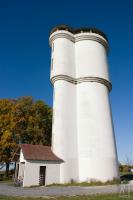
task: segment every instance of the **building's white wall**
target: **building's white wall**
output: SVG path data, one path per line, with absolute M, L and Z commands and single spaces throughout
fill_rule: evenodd
M 78 116 L 77 123 L 78 129 L 77 136 L 78 134 L 79 166 L 79 181 L 84 181 L 92 179 L 95 179 L 103 181 L 111 180 L 114 178 L 119 178 L 118 174 L 117 157 L 115 144 L 113 127 L 110 107 L 108 95 L 108 89 L 103 84 L 92 82 L 87 83 L 82 83 L 77 86 L 78 90 L 77 91 L 77 109 L 78 107 L 77 116 Z
M 72 179 L 78 179 L 78 175 L 77 156 L 77 137 L 76 116 L 76 94 L 75 85 L 72 84 L 63 80 L 59 80 L 61 81 L 56 81 L 54 85 L 54 89 L 53 114 L 52 138 L 52 146 L 53 152 L 57 155 L 62 159 L 63 159 L 65 163 L 61 165 L 61 182 L 69 182 L 71 178 Z
M 23 187 L 26 187 L 34 185 L 39 185 L 39 178 L 40 166 L 46 166 L 46 170 L 45 185 L 47 185 L 55 183 L 59 183 L 60 175 L 60 164 L 56 162 L 51 163 L 47 161 L 39 161 L 41 162 L 37 161 L 26 161 L 24 175 L 23 183 Z
M 103 78 L 107 80 L 109 80 L 108 69 L 106 53 L 106 51 L 105 47 L 101 44 L 95 41 L 89 40 L 84 40 L 75 43 L 75 54 L 76 72 L 76 76 L 77 78 L 82 77 L 96 77 Z
M 20 151 L 20 162 L 25 162 L 26 161 L 23 154 L 22 149 Z
M 23 180 L 24 176 L 25 164 L 26 163 L 21 163 L 20 161 L 19 166 L 19 170 L 17 179 L 18 178 L 20 178 L 20 176 Z

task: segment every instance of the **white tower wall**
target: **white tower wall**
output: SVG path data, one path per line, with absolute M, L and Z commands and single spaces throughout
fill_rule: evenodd
M 76 107 L 75 103 L 76 99 L 76 93 L 75 86 L 72 84 L 63 80 L 60 80 L 55 82 L 54 87 L 54 91 L 53 112 L 53 120 L 52 141 L 52 149 L 54 153 L 64 160 L 64 162 L 60 167 L 60 182 L 62 183 L 66 182 L 70 182 L 71 179 L 78 180 L 78 171 L 77 167 L 78 165 L 77 144 L 76 136 L 77 132 L 75 113 L 76 113 Z
M 51 67 L 51 78 L 58 75 L 62 75 L 75 76 L 75 46 L 73 42 L 65 38 L 57 38 L 57 39 L 53 41 L 52 46 Z
M 77 134 L 78 142 L 79 174 L 79 181 L 86 181 L 92 179 L 103 181 L 111 180 L 116 177 L 118 177 L 117 158 L 112 120 L 107 86 L 103 84 L 109 80 L 108 67 L 106 49 L 102 44 L 96 41 L 90 40 L 80 40 L 75 43 L 75 52 L 76 72 L 76 77 L 81 79 L 84 81 L 77 85 Z M 89 35 L 89 33 L 82 33 L 75 36 L 77 37 L 81 37 L 83 38 Z M 92 78 L 93 82 L 87 82 L 86 79 Z M 97 82 L 101 77 L 101 82 Z M 95 33 L 94 36 L 98 37 Z
M 114 133 L 109 98 L 109 92 L 111 89 L 111 84 L 109 80 L 107 57 L 107 53 L 108 45 L 106 37 L 98 31 L 92 30 L 88 31 L 84 30 L 78 31 L 78 33 L 73 31 L 68 28 L 65 30 L 60 28 L 55 30 L 54 30 L 50 36 L 50 43 L 53 50 L 52 55 L 51 81 L 54 86 L 53 113 L 52 140 L 52 147 L 55 154 L 62 158 L 65 162 L 61 164 L 60 173 L 60 183 L 70 182 L 72 179 L 80 182 L 85 181 L 89 181 L 93 179 L 100 181 L 112 180 L 115 178 L 119 178 L 117 156 Z
M 75 43 L 75 53 L 76 71 L 76 76 L 77 78 L 82 77 L 98 77 L 103 78 L 109 81 L 108 68 L 107 62 L 106 51 L 105 47 L 99 43 L 95 41 L 89 40 L 82 40 L 80 41 Z M 77 35 L 81 35 L 83 34 L 79 34 Z M 88 35 L 87 33 L 86 35 Z
M 77 142 L 76 137 L 77 131 L 75 113 L 76 115 L 76 94 L 75 85 L 69 82 L 69 76 L 75 76 L 75 64 L 74 53 L 75 55 L 74 47 L 75 49 L 74 43 L 67 39 L 57 38 L 52 44 L 53 49 L 52 56 L 52 62 L 53 66 L 51 66 L 51 80 L 55 81 L 54 86 L 53 109 L 53 114 L 52 137 L 52 148 L 56 155 L 57 155 L 65 161 L 61 164 L 60 171 L 60 183 L 69 182 L 73 178 L 74 180 L 78 180 L 78 176 L 77 167 L 78 163 L 77 154 Z M 64 80 L 65 76 L 68 81 Z
M 82 83 L 78 85 L 77 96 L 77 106 L 78 110 L 77 112 L 78 120 L 77 118 L 78 133 L 77 131 L 78 139 L 78 143 L 79 173 L 79 181 L 89 181 L 92 179 L 103 181 L 111 180 L 114 178 L 118 178 L 117 157 L 115 145 L 112 121 L 110 108 L 108 96 L 108 89 L 103 85 L 99 83 L 91 82 L 89 83 Z

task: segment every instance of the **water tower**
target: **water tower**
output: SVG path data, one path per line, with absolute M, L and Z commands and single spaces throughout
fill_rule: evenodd
M 50 45 L 52 49 L 51 64 L 51 80 L 54 89 L 53 100 L 53 113 L 52 136 L 52 149 L 55 154 L 64 160 L 60 167 L 60 183 L 64 183 L 72 181 L 81 182 L 94 180 L 103 182 L 119 178 L 118 168 L 118 164 L 116 148 L 114 132 L 111 111 L 109 96 L 112 86 L 109 77 L 107 57 L 108 51 L 108 40 L 105 34 L 99 30 L 94 28 L 89 28 L 73 29 L 67 26 L 62 25 L 56 27 L 51 31 L 50 38 Z

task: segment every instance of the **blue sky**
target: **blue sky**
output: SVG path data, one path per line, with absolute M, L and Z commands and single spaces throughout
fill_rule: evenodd
M 109 38 L 110 48 L 109 60 L 111 81 L 113 85 L 113 89 L 110 95 L 111 97 L 112 110 L 117 143 L 119 160 L 124 162 L 127 156 L 133 159 L 133 136 L 132 132 L 133 128 L 133 49 L 133 0 L 50 0 L 1 0 L 0 3 L 0 79 L 0 98 L 15 98 L 28 95 L 34 97 L 34 99 L 41 99 L 51 106 L 52 106 L 52 88 L 49 80 L 50 68 L 50 49 L 48 39 L 50 30 L 56 25 L 61 24 L 66 24 L 76 28 L 87 26 L 90 27 L 96 27 L 104 31 Z

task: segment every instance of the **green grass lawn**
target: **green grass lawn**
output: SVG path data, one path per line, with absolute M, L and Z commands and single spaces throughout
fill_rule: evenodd
M 51 197 L 46 197 L 38 198 L 22 197 L 14 197 L 4 196 L 0 196 L 0 200 L 44 200 L 48 199 L 46 200 L 50 199 L 53 200 L 51 199 L 56 200 L 121 200 L 128 199 L 126 200 L 131 199 L 129 200 L 133 199 L 133 193 L 131 193 L 130 196 L 123 196 L 121 195 L 120 197 L 120 194 L 113 194 L 99 195 L 95 195 L 79 196 L 67 196 L 55 197 L 57 196 Z
M 98 186 L 111 185 L 115 185 L 120 184 L 120 181 L 118 180 L 112 180 L 114 181 L 108 181 L 103 183 L 103 182 L 98 181 L 84 182 L 78 183 L 74 182 L 72 183 L 58 184 L 54 184 L 48 185 L 45 187 L 58 186 L 62 187 L 71 186 L 81 186 L 85 187 L 92 186 Z

